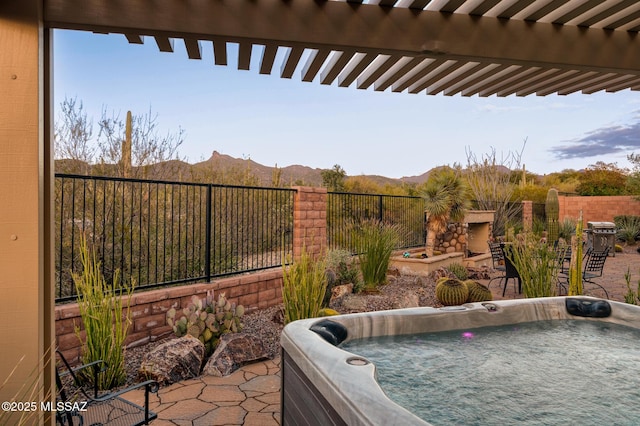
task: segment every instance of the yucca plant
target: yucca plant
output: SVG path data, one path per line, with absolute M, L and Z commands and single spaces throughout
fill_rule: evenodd
M 426 253 L 429 257 L 433 256 L 436 237 L 438 233 L 444 232 L 449 221 L 462 221 L 470 205 L 470 190 L 468 186 L 456 170 L 449 168 L 443 168 L 432 173 L 426 183 L 421 195 L 425 201 L 425 207 L 428 217 L 428 228 L 426 246 Z
M 313 259 L 303 246 L 301 256 L 291 265 L 283 265 L 283 289 L 282 293 L 284 308 L 284 314 L 285 324 L 296 320 L 317 317 L 322 306 L 327 284 L 326 275 L 326 262 L 325 258 Z
M 366 220 L 354 227 L 353 234 L 353 239 L 356 243 L 361 271 L 364 284 L 366 290 L 375 290 L 380 285 L 385 283 L 391 255 L 398 245 L 400 240 L 399 231 L 398 226 L 384 223 L 377 220 Z
M 106 364 L 106 370 L 98 374 L 98 388 L 103 391 L 123 384 L 126 380 L 126 375 L 124 359 L 124 344 L 131 322 L 129 306 L 134 283 L 123 289 L 119 282 L 119 272 L 115 271 L 112 285 L 108 285 L 101 271 L 101 265 L 96 256 L 95 251 L 89 249 L 86 239 L 82 236 L 80 244 L 80 253 L 83 270 L 82 274 L 72 274 L 78 293 L 78 304 L 85 331 L 85 336 L 82 348 L 82 364 L 103 360 Z M 75 332 L 82 343 L 80 328 L 76 325 Z M 93 377 L 85 374 L 84 379 L 91 381 Z

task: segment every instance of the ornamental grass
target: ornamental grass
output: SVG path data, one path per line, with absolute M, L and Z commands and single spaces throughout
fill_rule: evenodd
M 82 274 L 72 274 L 78 293 L 78 304 L 85 331 L 84 343 L 79 326 L 74 327 L 76 334 L 83 344 L 81 357 L 83 365 L 100 360 L 105 361 L 105 370 L 98 374 L 98 389 L 103 390 L 111 389 L 125 383 L 126 379 L 124 356 L 124 344 L 131 321 L 129 307 L 133 284 L 125 289 L 120 286 L 118 270 L 114 273 L 112 285 L 108 285 L 101 271 L 101 265 L 97 258 L 95 251 L 89 249 L 86 239 L 82 237 L 80 254 L 83 270 Z M 90 374 L 84 374 L 82 378 L 92 384 L 94 377 Z

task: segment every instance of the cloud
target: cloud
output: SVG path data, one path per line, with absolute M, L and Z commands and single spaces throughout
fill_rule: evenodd
M 640 118 L 636 110 L 636 122 L 628 125 L 618 125 L 600 128 L 588 133 L 583 137 L 569 141 L 565 144 L 549 149 L 558 159 L 569 159 L 599 156 L 624 152 L 640 148 Z

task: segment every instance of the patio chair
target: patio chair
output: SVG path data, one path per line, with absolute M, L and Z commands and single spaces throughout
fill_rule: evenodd
M 608 257 L 609 248 L 607 247 L 602 251 L 595 251 L 589 248 L 583 258 L 583 269 L 582 274 L 583 290 L 586 283 L 591 284 L 601 289 L 608 300 L 609 296 L 607 290 L 600 284 L 592 280 L 603 276 L 603 271 L 605 263 Z M 565 271 L 561 271 L 559 275 L 559 285 L 565 292 L 568 287 L 569 275 L 569 269 Z
M 559 269 L 559 273 L 567 273 L 570 263 L 571 259 L 572 251 L 571 245 L 567 244 L 558 244 L 557 241 L 554 245 L 554 247 L 557 257 Z
M 489 287 L 494 279 L 504 279 L 503 294 L 503 298 L 505 294 L 509 279 L 514 279 L 514 290 L 516 290 L 516 281 L 518 285 L 517 288 L 518 293 L 522 293 L 522 288 L 521 279 L 517 270 L 512 262 L 505 254 L 504 248 L 506 244 L 502 243 L 488 243 L 492 254 L 492 259 L 498 259 L 497 265 L 501 268 L 496 267 L 496 260 L 494 260 L 494 269 L 504 272 L 504 275 L 500 275 L 491 279 L 486 287 Z M 491 245 L 497 245 L 499 252 L 494 255 L 494 249 Z M 499 263 L 502 262 L 502 265 Z
M 157 414 L 149 410 L 149 392 L 157 392 L 159 387 L 156 381 L 150 380 L 122 389 L 112 392 L 99 392 L 97 385 L 97 380 L 100 374 L 105 371 L 106 363 L 102 361 L 98 361 L 72 368 L 60 352 L 56 351 L 59 361 L 56 367 L 55 375 L 58 392 L 56 408 L 63 408 L 56 411 L 56 424 L 62 426 L 98 426 L 102 425 L 127 426 L 135 426 L 146 425 L 157 418 Z M 135 389 L 144 388 L 144 406 L 140 406 L 123 398 L 122 395 Z M 91 374 L 93 386 L 91 390 L 85 389 L 85 381 L 79 375 Z M 71 379 L 62 379 L 69 375 Z
M 489 249 L 490 247 L 490 252 L 492 257 L 493 269 L 495 270 L 504 272 L 505 268 L 504 255 L 499 242 L 494 242 L 488 241 Z

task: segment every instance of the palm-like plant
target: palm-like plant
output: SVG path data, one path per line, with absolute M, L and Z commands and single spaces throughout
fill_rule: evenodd
M 428 221 L 428 228 L 426 246 L 426 253 L 430 258 L 433 254 L 436 235 L 445 231 L 450 221 L 462 221 L 470 205 L 470 190 L 468 186 L 457 171 L 447 167 L 433 172 L 427 181 L 423 190 L 422 195 L 425 200 L 425 209 L 427 213 Z

